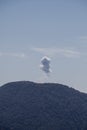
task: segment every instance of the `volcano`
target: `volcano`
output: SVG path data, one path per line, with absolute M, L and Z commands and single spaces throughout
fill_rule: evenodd
M 65 85 L 60 84 L 56 83 L 36 83 L 28 81 L 17 81 L 19 82 L 14 82 L 8 83 L 0 87 L 0 130 L 87 130 L 87 94 L 78 91 Z

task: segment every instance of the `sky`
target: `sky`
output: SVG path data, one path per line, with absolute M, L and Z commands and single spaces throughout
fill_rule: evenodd
M 37 82 L 54 82 L 64 84 L 86 93 L 87 93 L 87 1 L 85 0 L 14 0 L 0 0 L 0 86 L 8 82 L 25 80 Z M 40 68 L 40 61 L 43 56 L 48 56 L 51 60 L 51 68 L 52 72 L 48 78 Z

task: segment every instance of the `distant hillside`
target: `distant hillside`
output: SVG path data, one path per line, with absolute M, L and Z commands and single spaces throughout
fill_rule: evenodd
M 22 81 L 18 82 L 14 82 L 6 84 L 1 87 L 0 88 L 0 130 L 87 130 L 87 94 L 82 93 L 76 90 L 60 84 L 48 83 L 41 84 L 39 83 L 35 83 L 27 81 Z

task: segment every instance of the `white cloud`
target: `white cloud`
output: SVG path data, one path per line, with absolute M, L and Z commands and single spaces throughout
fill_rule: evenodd
M 32 50 L 43 54 L 46 55 L 53 56 L 57 54 L 60 56 L 62 56 L 70 58 L 72 57 L 73 59 L 73 57 L 76 58 L 81 56 L 81 53 L 78 51 L 73 50 L 73 49 L 59 48 L 32 48 Z
M 23 53 L 12 53 L 4 52 L 0 52 L 0 56 L 5 56 L 14 57 L 21 58 L 25 58 L 27 56 Z
M 2 56 L 4 54 L 0 52 L 0 56 Z
M 87 42 L 87 36 L 81 36 L 80 39 L 82 40 L 86 40 Z
M 27 56 L 23 53 L 11 53 L 7 55 L 20 58 L 25 58 Z
M 87 43 L 87 36 L 81 36 L 80 39 L 81 42 L 86 43 Z

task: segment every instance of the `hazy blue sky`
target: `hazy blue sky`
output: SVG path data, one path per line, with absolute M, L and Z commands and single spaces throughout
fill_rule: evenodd
M 45 55 L 49 56 L 51 59 L 51 66 L 52 72 L 48 80 L 50 82 L 56 82 L 68 85 L 77 89 L 81 91 L 87 92 L 87 1 L 85 0 L 0 0 L 0 85 L 11 81 L 22 80 L 27 80 L 39 82 L 45 82 L 45 77 L 43 73 L 40 69 L 39 66 L 41 58 Z

